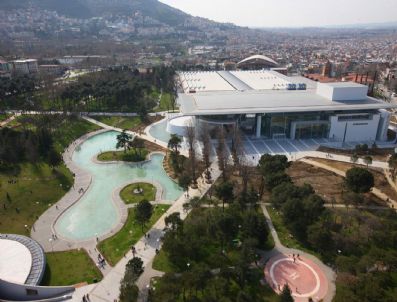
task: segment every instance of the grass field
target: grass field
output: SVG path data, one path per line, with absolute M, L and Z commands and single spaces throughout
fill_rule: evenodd
M 0 233 L 12 233 L 28 235 L 30 233 L 25 228 L 26 224 L 29 230 L 38 217 L 53 204 L 59 200 L 69 189 L 72 185 L 73 181 L 72 175 L 65 166 L 61 166 L 53 170 L 50 166 L 44 163 L 32 164 L 19 164 L 16 168 L 20 173 L 0 173 L 0 201 L 1 205 L 0 212 Z
M 168 111 L 172 111 L 173 108 L 172 107 L 171 95 L 168 93 L 163 93 L 161 99 L 160 98 L 160 103 L 158 107 L 156 107 L 155 111 L 157 112 Z M 175 110 L 179 110 L 178 109 L 175 105 Z
M 145 149 L 138 151 L 134 149 L 131 149 L 126 152 L 122 151 L 111 151 L 102 153 L 97 156 L 97 160 L 105 162 L 110 161 L 118 161 L 133 162 L 137 162 L 144 161 L 149 153 L 149 151 Z
M 4 114 L 0 114 L 0 122 L 1 122 L 7 119 L 8 117 L 8 115 Z
M 140 125 L 141 121 L 140 117 L 130 117 L 110 116 L 93 116 L 94 119 L 98 120 L 98 121 L 113 127 L 124 129 L 132 129 Z
M 135 209 L 129 209 L 129 213 L 127 221 L 123 227 L 118 233 L 111 237 L 101 242 L 98 246 L 99 249 L 109 263 L 113 265 L 117 263 L 131 247 L 134 244 L 148 231 L 163 214 L 167 211 L 170 206 L 168 205 L 156 205 L 149 223 L 143 228 L 143 233 L 141 226 L 135 222 L 134 213 Z
M 45 274 L 43 278 L 42 285 L 51 286 L 61 286 L 72 285 L 84 282 L 91 283 L 99 282 L 102 278 L 102 274 L 84 250 L 71 250 L 73 251 L 63 252 L 47 253 L 46 256 L 47 264 Z
M 53 204 L 57 202 L 69 189 L 73 183 L 73 178 L 69 170 L 63 165 L 53 169 L 47 164 L 43 162 L 38 162 L 34 164 L 28 163 L 23 163 L 16 165 L 14 171 L 4 172 L 0 172 L 0 232 L 7 232 L 27 235 L 31 227 L 41 214 Z M 96 126 L 82 120 L 73 120 L 71 121 L 66 121 L 59 126 L 54 137 L 56 149 L 61 151 L 74 140 L 88 132 L 98 129 Z M 28 230 L 24 227 L 27 225 Z
M 145 200 L 150 201 L 155 201 L 156 195 L 156 189 L 152 184 L 146 183 L 141 183 L 136 183 L 129 185 L 122 189 L 121 193 L 120 191 L 120 196 L 123 201 L 127 204 L 131 204 L 138 203 L 141 201 Z M 139 194 L 134 193 L 134 190 L 139 189 L 137 188 L 143 189 L 143 193 Z

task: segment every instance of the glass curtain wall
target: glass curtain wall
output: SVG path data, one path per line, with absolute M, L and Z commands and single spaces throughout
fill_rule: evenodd
M 313 121 L 313 124 L 299 125 L 301 126 L 300 131 L 300 135 L 314 137 L 327 137 L 328 128 L 327 123 L 330 117 L 333 113 L 320 112 L 318 113 L 287 113 L 265 114 L 262 117 L 262 136 L 269 138 L 281 137 L 290 138 L 291 128 L 292 122 L 297 121 L 307 121 L 305 122 Z M 317 123 L 320 121 L 324 121 L 324 123 Z

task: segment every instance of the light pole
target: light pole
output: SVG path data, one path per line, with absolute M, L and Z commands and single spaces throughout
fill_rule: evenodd
M 53 239 L 51 238 L 49 238 L 49 241 L 51 245 L 51 249 L 53 253 L 54 252 L 53 247 Z

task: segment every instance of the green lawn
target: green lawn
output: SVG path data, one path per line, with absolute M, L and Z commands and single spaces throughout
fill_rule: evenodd
M 110 116 L 93 116 L 94 119 L 98 120 L 98 121 L 113 127 L 124 129 L 131 129 L 136 127 L 140 125 L 141 121 L 140 117 L 130 117 Z
M 101 242 L 98 247 L 101 252 L 105 257 L 110 264 L 113 265 L 117 263 L 131 247 L 131 245 L 135 244 L 155 223 L 168 209 L 171 205 L 155 205 L 152 217 L 149 223 L 144 227 L 142 233 L 141 225 L 136 223 L 134 217 L 134 213 L 135 209 L 129 209 L 129 213 L 127 221 L 123 227 L 118 233 L 111 237 Z
M 151 201 L 155 201 L 156 195 L 156 187 L 151 184 L 147 183 L 141 183 L 143 182 L 139 183 L 136 183 L 129 185 L 122 189 L 123 190 L 119 193 L 123 201 L 127 204 L 131 204 L 138 203 L 141 201 L 146 200 Z M 139 189 L 143 189 L 143 193 L 139 194 L 134 193 L 134 190 Z
M 111 151 L 102 153 L 97 156 L 97 160 L 105 162 L 110 161 L 116 161 L 135 162 L 139 162 L 144 161 L 149 153 L 148 149 L 143 149 L 139 150 L 131 149 L 126 152 L 122 151 Z
M 0 233 L 12 233 L 29 235 L 24 226 L 26 225 L 30 228 L 40 215 L 63 196 L 69 189 L 72 185 L 73 179 L 69 170 L 63 165 L 54 170 L 45 163 L 30 164 L 25 163 L 16 166 L 16 173 L 0 173 Z
M 156 107 L 155 111 L 157 112 L 168 111 L 172 111 L 172 107 L 171 96 L 169 93 L 163 93 L 161 99 L 160 98 L 160 103 L 158 107 Z M 175 110 L 178 110 L 177 106 L 176 108 L 175 106 Z
M 178 270 L 172 265 L 172 264 L 169 260 L 167 253 L 162 249 L 160 249 L 160 251 L 155 257 L 153 261 L 152 268 L 159 271 L 168 273 L 173 272 Z
M 0 114 L 0 122 L 5 121 L 9 116 L 5 114 Z
M 73 183 L 73 177 L 69 170 L 63 165 L 53 169 L 47 164 L 43 162 L 39 162 L 34 164 L 28 163 L 23 163 L 16 165 L 14 171 L 8 172 L 0 172 L 0 232 L 6 233 L 7 232 L 27 235 L 29 233 L 25 228 L 26 224 L 29 229 L 42 213 L 61 198 L 69 189 Z M 88 132 L 98 129 L 98 127 L 83 120 L 77 119 L 65 120 L 56 130 L 54 138 L 57 150 L 61 151 L 74 140 Z
M 71 121 L 66 120 L 57 128 L 54 136 L 55 140 L 55 147 L 61 152 L 67 147 L 74 141 L 85 134 L 102 129 L 98 126 L 81 119 L 76 119 Z
M 66 119 L 58 124 L 53 136 L 54 140 L 54 144 L 57 151 L 62 152 L 70 144 L 77 139 L 87 133 L 95 131 L 101 129 L 101 127 L 91 123 L 79 118 L 73 118 L 69 119 Z M 8 124 L 8 126 L 17 129 L 24 127 L 33 131 L 36 129 L 34 125 L 28 123 L 23 126 L 21 120 L 24 119 L 24 116 L 19 116 Z
M 282 244 L 287 247 L 290 248 L 300 249 L 301 250 L 311 254 L 321 259 L 321 256 L 317 253 L 309 249 L 304 246 L 295 238 L 292 235 L 284 224 L 282 220 L 281 214 L 274 209 L 270 206 L 266 207 L 272 220 L 274 226 L 277 232 L 279 238 Z
M 73 250 L 71 251 L 63 252 L 47 253 L 46 258 L 47 262 L 45 274 L 42 281 L 42 285 L 51 286 L 61 286 L 72 285 L 84 282 L 91 284 L 100 281 L 102 278 L 102 274 L 84 250 Z

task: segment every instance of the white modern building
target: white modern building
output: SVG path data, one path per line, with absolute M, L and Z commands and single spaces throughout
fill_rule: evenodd
M 26 59 L 22 60 L 15 60 L 11 62 L 11 63 L 13 67 L 13 71 L 17 73 L 24 74 L 33 74 L 38 72 L 38 61 L 35 59 Z
M 50 287 L 40 285 L 45 273 L 46 261 L 44 251 L 38 243 L 29 237 L 12 234 L 0 234 L 0 301 L 61 301 L 71 299 L 72 294 L 76 289 L 72 286 Z
M 222 125 L 227 131 L 237 125 L 249 137 L 253 137 L 269 139 L 326 139 L 337 142 L 364 142 L 386 141 L 391 113 L 387 110 L 396 106 L 368 96 L 367 86 L 350 82 L 332 83 L 319 83 L 300 76 L 288 77 L 274 70 L 255 70 L 253 71 L 179 72 L 178 77 L 180 89 L 178 101 L 184 120 L 171 120 L 168 129 L 179 134 L 183 132 L 183 128 L 187 123 L 186 117 L 191 117 L 190 121 L 198 130 L 204 123 L 210 128 Z

